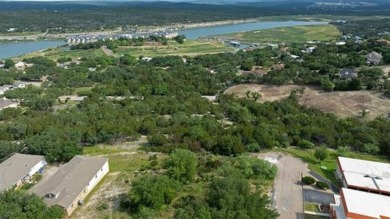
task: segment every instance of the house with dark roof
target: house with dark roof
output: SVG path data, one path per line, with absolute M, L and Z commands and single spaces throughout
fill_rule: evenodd
M 19 106 L 19 102 L 13 100 L 7 99 L 4 97 L 5 98 L 1 98 L 0 101 L 0 112 L 2 109 L 9 108 L 15 108 Z
M 77 206 L 83 204 L 83 200 L 102 179 L 109 171 L 108 158 L 81 156 L 77 155 L 66 164 L 62 166 L 49 178 L 39 183 L 30 190 L 30 192 L 34 193 L 43 198 L 45 203 L 49 206 L 57 205 L 63 208 L 69 217 L 77 207 Z
M 340 70 L 338 76 L 339 74 L 340 79 L 343 79 L 348 80 L 356 78 L 358 76 L 357 72 L 353 69 L 342 69 Z
M 42 168 L 47 164 L 44 156 L 34 155 L 20 154 L 17 153 L 11 157 L 0 164 L 0 192 L 11 188 L 14 186 L 19 187 L 25 182 L 29 181 L 30 178 Z
M 368 65 L 377 65 L 381 63 L 383 56 L 380 54 L 376 52 L 372 52 L 368 54 L 365 57 L 366 60 Z

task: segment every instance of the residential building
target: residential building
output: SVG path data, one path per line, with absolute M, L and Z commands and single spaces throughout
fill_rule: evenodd
M 337 162 L 336 177 L 342 181 L 343 187 L 374 193 L 382 194 L 386 195 L 390 195 L 390 164 L 385 163 L 362 160 L 343 157 L 338 157 Z M 390 208 L 390 202 L 389 204 L 389 210 Z
M 83 200 L 98 183 L 109 171 L 108 159 L 106 158 L 81 156 L 76 156 L 66 164 L 60 167 L 58 171 L 54 173 L 51 177 L 34 186 L 30 191 L 44 198 L 44 202 L 49 206 L 57 205 L 63 208 L 69 217 L 77 207 L 77 206 L 83 204 Z
M 340 79 L 343 79 L 348 80 L 356 78 L 358 75 L 358 73 L 353 69 L 342 69 L 340 70 L 338 76 L 339 74 Z
M 381 63 L 383 56 L 380 54 L 376 52 L 372 52 L 368 54 L 365 57 L 366 60 L 368 65 L 377 65 Z
M 335 204 L 330 204 L 330 215 L 331 219 L 386 219 L 390 219 L 390 196 L 387 196 L 360 191 L 355 190 L 346 188 L 342 188 L 340 194 L 341 195 L 335 195 Z
M 29 180 L 30 178 L 47 164 L 44 156 L 35 155 L 19 154 L 17 153 L 11 157 L 0 164 L 0 192 L 11 188 L 14 186 L 19 187 L 25 182 Z

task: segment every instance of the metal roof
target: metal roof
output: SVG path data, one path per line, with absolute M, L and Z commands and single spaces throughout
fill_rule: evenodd
M 347 183 L 348 187 L 354 187 L 363 188 L 369 190 L 374 190 L 380 192 L 390 192 L 390 164 L 386 163 L 377 162 L 364 160 L 341 157 L 338 157 L 338 160 L 345 179 Z
M 371 218 L 377 218 L 390 217 L 390 197 L 388 196 L 381 195 L 365 192 L 354 190 L 352 189 L 342 188 L 342 195 L 341 195 L 345 202 L 345 210 L 349 213 L 356 214 L 364 216 Z

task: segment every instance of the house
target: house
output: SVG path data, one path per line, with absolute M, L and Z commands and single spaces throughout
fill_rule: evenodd
M 340 70 L 338 76 L 339 74 L 340 79 L 344 79 L 347 80 L 356 78 L 358 76 L 357 72 L 353 69 L 342 69 Z
M 371 219 L 375 218 L 382 219 L 390 219 L 390 197 L 356 190 L 346 188 L 342 188 L 340 194 L 341 195 L 335 195 L 335 204 L 330 204 L 330 218 L 333 219 Z
M 13 100 L 7 99 L 5 97 L 1 99 L 0 100 L 0 112 L 2 109 L 9 108 L 15 108 L 19 106 L 19 102 Z
M 311 53 L 317 48 L 313 46 L 306 48 L 306 52 L 309 53 Z
M 377 65 L 381 63 L 383 56 L 380 54 L 376 52 L 372 52 L 368 54 L 365 57 L 366 60 L 368 65 Z
M 344 41 L 338 41 L 340 42 L 336 42 L 335 45 L 340 46 L 344 45 L 347 43 Z
M 16 69 L 20 70 L 24 70 L 27 66 L 28 65 L 24 62 L 19 62 L 14 65 Z
M 381 194 L 390 195 L 390 164 L 385 163 L 362 160 L 342 157 L 338 157 L 337 162 L 336 176 L 342 183 L 344 187 L 368 192 Z M 390 202 L 389 204 L 389 210 L 390 208 Z
M 21 154 L 16 153 L 11 157 L 0 164 L 0 191 L 3 191 L 13 187 L 14 186 L 19 187 L 25 182 L 29 180 L 30 178 L 47 164 L 44 156 L 37 155 L 33 155 Z
M 109 171 L 108 158 L 81 156 L 77 155 L 66 164 L 62 166 L 50 177 L 38 184 L 30 190 L 32 192 L 43 198 L 45 203 L 49 206 L 57 205 L 63 208 L 69 217 L 77 207 L 77 206 L 83 204 L 83 200 L 90 192 L 101 180 Z

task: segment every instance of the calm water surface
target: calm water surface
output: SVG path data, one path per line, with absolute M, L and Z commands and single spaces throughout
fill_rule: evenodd
M 232 24 L 219 26 L 207 27 L 196 28 L 183 30 L 179 31 L 179 34 L 183 34 L 189 39 L 196 39 L 200 37 L 205 37 L 215 35 L 224 34 L 228 34 L 237 32 L 252 31 L 257 30 L 270 29 L 280 27 L 302 26 L 303 25 L 324 25 L 328 23 L 324 22 L 319 22 L 297 21 L 272 21 L 268 22 L 258 22 L 252 23 Z
M 179 30 L 179 34 L 184 34 L 189 39 L 196 39 L 202 37 L 212 36 L 213 35 L 226 34 L 238 32 L 268 29 L 279 27 L 286 27 L 306 25 L 317 25 L 328 24 L 325 22 L 318 22 L 296 21 L 271 21 L 269 22 L 257 22 L 253 23 L 231 24 L 219 26 L 205 27 L 195 28 L 183 30 Z M 65 41 L 61 40 L 43 40 L 39 41 L 28 41 L 10 42 L 6 42 L 0 43 L 0 59 L 4 59 L 19 56 L 28 53 L 54 47 L 60 46 L 65 44 Z
M 65 41 L 61 40 L 42 40 L 38 41 L 28 41 L 6 42 L 0 42 L 0 59 L 5 59 L 7 58 L 19 56 L 24 54 L 49 48 L 60 46 L 65 44 Z

